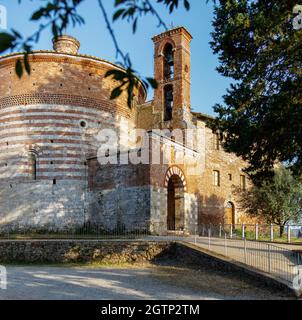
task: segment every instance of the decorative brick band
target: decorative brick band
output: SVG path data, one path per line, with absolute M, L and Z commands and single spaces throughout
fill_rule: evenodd
M 169 168 L 165 176 L 165 186 L 167 189 L 170 178 L 174 175 L 177 175 L 181 180 L 183 184 L 184 190 L 186 193 L 187 191 L 187 184 L 186 179 L 184 174 L 180 168 L 176 166 L 173 166 Z
M 131 112 L 127 106 L 117 106 L 114 102 L 106 100 L 74 95 L 62 94 L 37 93 L 33 94 L 25 94 L 0 98 L 0 110 L 8 107 L 24 105 L 46 104 L 61 105 L 76 106 L 95 109 L 102 110 L 110 113 L 114 115 L 116 114 L 121 115 L 127 118 L 131 118 Z
M 39 114 L 50 113 L 50 112 L 58 114 L 66 114 L 66 112 L 68 112 L 68 114 L 83 116 L 96 118 L 95 117 L 99 115 L 98 114 L 96 111 L 95 113 L 89 112 L 85 112 L 78 110 L 62 110 L 57 108 L 54 110 L 50 110 L 49 107 L 44 109 L 39 108 L 39 109 L 32 107 L 34 108 L 28 109 L 26 109 L 26 113 L 32 114 L 37 113 Z M 10 116 L 15 115 L 20 115 L 21 111 L 23 113 L 24 110 L 16 110 L 12 111 L 2 112 L 0 115 L 2 117 L 10 115 Z
M 162 39 L 166 38 L 173 35 L 181 33 L 186 36 L 189 40 L 192 40 L 192 36 L 186 28 L 182 26 L 179 26 L 164 32 L 160 34 L 153 37 L 152 40 L 154 41 L 158 41 Z

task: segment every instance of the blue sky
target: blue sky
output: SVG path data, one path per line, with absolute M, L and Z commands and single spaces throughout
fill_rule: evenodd
M 222 97 L 229 85 L 229 80 L 220 76 L 215 69 L 218 64 L 217 56 L 213 55 L 209 43 L 211 39 L 210 33 L 212 29 L 213 7 L 211 3 L 206 4 L 206 0 L 191 0 L 192 6 L 188 13 L 182 7 L 170 16 L 163 6 L 157 6 L 162 17 L 169 26 L 176 26 L 183 25 L 190 31 L 194 38 L 191 45 L 192 61 L 192 110 L 213 115 L 212 107 L 216 103 L 222 101 Z M 129 52 L 135 69 L 143 76 L 153 76 L 153 45 L 151 37 L 165 30 L 157 28 L 157 22 L 154 17 L 148 16 L 140 21 L 137 33 L 133 35 L 130 25 L 125 22 L 118 22 L 113 24 L 120 45 L 125 52 Z M 85 25 L 77 29 L 69 28 L 66 33 L 75 37 L 81 42 L 80 53 L 90 54 L 116 63 L 114 46 L 105 26 L 101 13 L 96 0 L 86 0 L 79 8 L 79 12 L 85 19 Z M 22 0 L 20 6 L 17 0 L 0 0 L 0 4 L 5 5 L 8 11 L 8 27 L 21 31 L 23 35 L 29 35 L 37 29 L 38 23 L 28 21 L 31 14 L 43 0 Z M 35 49 L 51 49 L 51 31 L 45 31 Z M 104 0 L 111 17 L 113 10 L 113 0 Z M 152 99 L 152 91 L 147 98 Z

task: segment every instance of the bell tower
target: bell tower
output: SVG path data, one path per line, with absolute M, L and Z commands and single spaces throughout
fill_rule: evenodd
M 183 27 L 177 27 L 160 34 L 156 36 L 152 39 L 155 46 L 154 64 L 155 68 L 155 78 L 159 87 L 155 90 L 154 97 L 154 104 L 155 120 L 154 127 L 164 129 L 162 128 L 173 129 L 177 128 L 186 129 L 186 123 L 191 120 L 190 87 L 190 71 L 191 67 L 190 58 L 190 44 L 192 37 L 190 33 Z

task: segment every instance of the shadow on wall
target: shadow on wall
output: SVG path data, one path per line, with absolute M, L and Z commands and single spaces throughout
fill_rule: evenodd
M 225 201 L 225 199 L 214 195 L 209 196 L 209 197 L 199 194 L 197 195 L 199 204 L 200 204 L 198 214 L 198 223 L 199 225 L 204 224 L 210 224 L 217 225 L 221 223 L 224 223 L 225 211 L 224 205 Z

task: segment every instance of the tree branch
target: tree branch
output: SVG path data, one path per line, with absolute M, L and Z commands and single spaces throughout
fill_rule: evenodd
M 102 12 L 106 25 L 107 28 L 110 34 L 114 44 L 116 52 L 116 57 L 117 59 L 119 55 L 123 60 L 123 64 L 124 62 L 125 67 L 129 67 L 131 64 L 129 58 L 129 56 L 124 54 L 122 50 L 120 48 L 116 37 L 113 29 L 110 23 L 107 12 L 103 4 L 102 0 L 98 0 L 98 2 Z
M 145 0 L 148 5 L 149 5 L 150 11 L 151 13 L 155 15 L 158 20 L 159 24 L 158 27 L 162 26 L 166 29 L 164 30 L 168 30 L 168 28 L 164 21 L 163 20 L 160 16 L 158 12 L 154 8 L 151 4 L 152 3 L 148 0 Z

